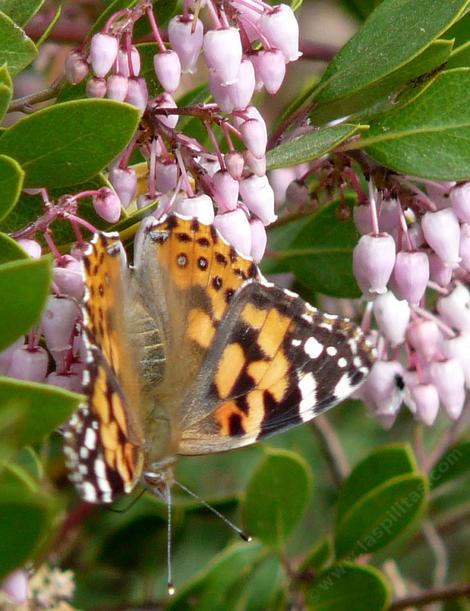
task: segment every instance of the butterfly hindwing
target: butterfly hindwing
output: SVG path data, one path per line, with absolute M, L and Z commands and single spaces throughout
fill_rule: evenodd
M 91 502 L 111 502 L 117 496 L 132 489 L 141 473 L 143 459 L 141 447 L 142 434 L 139 420 L 130 410 L 131 400 L 135 409 L 138 405 L 139 393 L 133 381 L 137 375 L 126 329 L 124 314 L 129 282 L 125 253 L 117 235 L 97 234 L 83 260 L 86 291 L 84 305 L 83 337 L 86 347 L 87 358 L 83 380 L 83 390 L 88 399 L 72 418 L 65 433 L 67 462 L 71 477 L 84 500 Z

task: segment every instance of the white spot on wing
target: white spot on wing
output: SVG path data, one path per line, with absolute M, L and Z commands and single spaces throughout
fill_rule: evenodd
M 83 482 L 81 486 L 82 494 L 82 496 L 85 501 L 93 503 L 97 502 L 97 494 L 95 489 L 93 485 L 89 482 Z
M 332 346 L 328 346 L 326 349 L 327 354 L 330 356 L 335 356 L 337 353 L 338 352 L 336 347 Z
M 312 419 L 314 415 L 313 409 L 316 403 L 316 380 L 312 373 L 303 374 L 299 379 L 299 387 L 302 397 L 299 406 L 299 414 L 303 421 L 306 422 Z
M 343 375 L 335 386 L 334 391 L 335 396 L 340 400 L 345 398 L 352 392 L 353 388 L 351 385 L 350 380 L 348 374 L 343 374 Z
M 338 360 L 338 367 L 343 368 L 347 366 L 347 359 L 343 357 L 340 357 Z
M 321 353 L 323 349 L 323 345 L 317 339 L 313 337 L 309 337 L 305 343 L 304 349 L 306 353 L 309 357 L 313 359 L 317 358 Z
M 92 429 L 91 428 L 87 428 L 85 435 L 84 442 L 85 447 L 89 449 L 90 450 L 94 450 L 96 446 L 96 442 L 97 438 L 96 432 Z
M 291 341 L 292 346 L 296 347 L 300 346 L 302 342 L 300 341 L 302 340 L 294 339 L 293 338 L 292 343 Z

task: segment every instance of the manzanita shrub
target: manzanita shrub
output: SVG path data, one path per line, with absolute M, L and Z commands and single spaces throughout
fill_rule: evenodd
M 71 2 L 0 0 L 0 263 L 0 608 L 5 609 L 309 609 L 325 611 L 376 611 L 439 604 L 448 611 L 466 610 L 469 594 L 470 444 L 467 427 L 470 374 L 470 15 L 470 0 L 343 0 L 342 9 L 357 19 L 357 32 L 342 48 L 317 43 L 309 33 L 306 7 L 253 0 L 128 0 Z M 259 263 L 263 271 L 326 311 L 357 319 L 376 347 L 378 358 L 358 395 L 326 416 L 256 446 L 221 455 L 180 459 L 177 479 L 248 532 L 254 540 L 245 543 L 197 500 L 175 492 L 172 531 L 175 596 L 167 596 L 167 512 L 164 502 L 148 493 L 120 500 L 110 509 L 81 502 L 67 478 L 62 451 L 62 427 L 80 404 L 85 353 L 81 337 L 82 255 L 93 232 L 113 228 L 129 246 L 142 219 L 151 215 L 158 219 L 172 211 L 210 223 L 241 253 Z

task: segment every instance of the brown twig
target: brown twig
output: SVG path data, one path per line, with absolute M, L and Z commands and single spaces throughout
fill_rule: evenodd
M 325 416 L 319 416 L 313 421 L 312 425 L 313 430 L 316 434 L 319 440 L 335 484 L 339 488 L 344 479 L 348 476 L 350 469 L 348 462 L 340 441 L 329 421 Z
M 389 609 L 389 611 L 401 609 L 405 609 L 409 607 L 421 607 L 429 603 L 440 601 L 451 600 L 463 597 L 470 598 L 470 584 L 455 584 L 448 586 L 434 589 L 426 590 L 417 594 L 410 595 L 399 599 L 392 603 Z
M 8 112 L 13 112 L 18 111 L 26 113 L 31 112 L 33 105 L 56 97 L 65 81 L 65 77 L 61 74 L 50 86 L 43 90 L 12 100 L 8 109 Z

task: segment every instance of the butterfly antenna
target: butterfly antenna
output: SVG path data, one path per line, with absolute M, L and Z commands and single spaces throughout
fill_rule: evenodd
M 175 593 L 175 588 L 173 583 L 172 574 L 172 498 L 171 487 L 167 485 L 167 530 L 167 566 L 168 574 L 167 589 L 169 596 L 173 596 Z
M 243 540 L 248 542 L 252 541 L 252 537 L 250 536 L 232 522 L 225 516 L 216 509 L 195 493 L 182 484 L 175 480 L 174 483 L 176 485 L 182 490 L 195 499 L 208 509 L 218 517 L 228 526 L 238 534 Z

